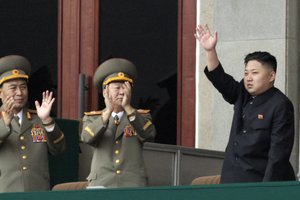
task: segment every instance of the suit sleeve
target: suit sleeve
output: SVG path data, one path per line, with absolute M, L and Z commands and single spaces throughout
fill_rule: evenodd
M 204 72 L 207 77 L 212 83 L 217 90 L 221 93 L 223 97 L 228 103 L 233 104 L 235 103 L 240 93 L 241 83 L 238 82 L 234 80 L 234 78 L 226 73 L 225 72 L 221 64 L 219 64 L 219 66 L 215 69 L 212 71 L 208 71 L 208 70 L 207 66 L 204 71 Z
M 81 140 L 86 143 L 91 145 L 94 146 L 95 142 L 103 135 L 106 129 L 107 125 L 105 124 L 103 124 L 102 115 L 90 116 L 85 115 L 83 119 L 83 122 L 81 134 Z
M 155 127 L 152 122 L 152 118 L 150 114 L 149 113 L 143 114 L 141 114 L 136 111 L 135 112 L 135 119 L 129 123 L 133 126 L 137 133 L 137 135 L 139 138 L 141 142 L 152 142 L 154 139 L 156 135 L 156 131 Z
M 265 175 L 263 181 L 277 181 L 286 180 L 287 176 L 288 178 L 296 175 L 287 173 L 293 172 L 289 163 L 289 160 L 293 145 L 294 141 L 294 111 L 292 103 L 289 101 L 285 101 L 287 102 L 282 103 L 275 112 L 274 117 L 272 124 L 271 140 L 270 147 L 268 155 L 268 163 L 266 168 Z
M 64 134 L 60 129 L 56 123 L 54 129 L 54 130 L 50 132 L 47 132 L 47 143 L 49 151 L 52 155 L 56 155 L 64 151 L 65 149 L 65 138 Z
M 3 119 L 1 117 L 0 122 L 0 147 L 1 147 L 3 143 L 4 143 L 6 139 L 11 133 L 11 132 L 10 128 L 6 126 Z

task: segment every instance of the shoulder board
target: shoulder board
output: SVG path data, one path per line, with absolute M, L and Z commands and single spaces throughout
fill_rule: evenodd
M 150 112 L 150 109 L 138 109 L 137 112 L 141 114 L 146 114 Z
M 88 112 L 84 112 L 85 115 L 90 116 L 96 115 L 100 115 L 104 112 L 102 111 L 92 111 Z
M 33 114 L 36 114 L 38 112 L 36 110 L 28 109 L 27 110 L 27 111 Z

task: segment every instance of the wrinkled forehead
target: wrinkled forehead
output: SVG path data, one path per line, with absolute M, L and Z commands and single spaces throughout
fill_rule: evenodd
M 108 84 L 110 88 L 119 87 L 121 87 L 124 83 L 124 81 L 114 81 L 116 82 L 112 82 Z

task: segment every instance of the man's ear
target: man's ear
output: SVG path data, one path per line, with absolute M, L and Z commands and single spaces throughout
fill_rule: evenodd
M 270 82 L 274 82 L 276 77 L 276 72 L 275 71 L 271 71 L 270 76 Z

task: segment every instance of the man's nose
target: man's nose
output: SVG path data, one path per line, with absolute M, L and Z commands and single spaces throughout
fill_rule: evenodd
M 246 78 L 247 81 L 251 81 L 252 80 L 252 76 L 251 75 L 247 75 Z
M 20 88 L 18 86 L 16 89 L 16 94 L 20 95 L 22 92 Z

